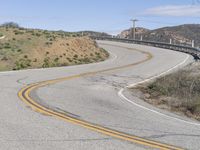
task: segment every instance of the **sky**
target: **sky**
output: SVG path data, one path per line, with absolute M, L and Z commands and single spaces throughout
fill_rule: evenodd
M 140 20 L 136 24 L 136 26 L 143 27 L 150 29 L 154 29 L 166 26 L 171 26 L 183 24 L 200 24 L 200 0 L 131 0 L 0 0 L 0 24 L 11 21 L 17 23 L 21 26 L 31 28 L 35 28 L 53 30 L 75 31 L 90 30 L 102 32 L 106 32 L 114 35 L 125 29 L 132 27 L 131 19 L 136 19 Z

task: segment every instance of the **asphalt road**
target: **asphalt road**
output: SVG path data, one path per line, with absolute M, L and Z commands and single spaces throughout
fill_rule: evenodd
M 157 145 L 161 144 L 160 150 L 165 148 L 161 145 L 171 145 L 185 149 L 194 149 L 198 150 L 200 147 L 200 125 L 196 121 L 161 110 L 157 109 L 152 106 L 147 104 L 135 97 L 125 89 L 120 96 L 119 91 L 128 85 L 140 82 L 166 72 L 173 71 L 193 61 L 192 58 L 186 54 L 157 48 L 130 44 L 102 41 L 98 41 L 99 45 L 111 53 L 111 58 L 103 62 L 92 64 L 75 66 L 56 68 L 27 70 L 15 72 L 0 72 L 0 149 L 21 150 L 45 150 L 88 149 L 104 150 L 129 149 L 155 149 Z M 31 104 L 23 98 L 23 94 L 18 96 L 18 92 L 24 87 L 29 87 L 31 92 L 24 95 L 31 98 L 34 102 Z M 44 106 L 44 110 L 39 106 L 34 108 L 33 103 Z M 63 120 L 58 114 L 69 117 Z M 53 115 L 52 112 L 47 113 L 48 109 L 58 113 Z M 109 129 L 112 134 L 105 131 Z M 99 126 L 103 128 L 100 131 Z M 83 125 L 86 121 L 87 125 Z M 125 135 L 121 135 L 122 131 Z

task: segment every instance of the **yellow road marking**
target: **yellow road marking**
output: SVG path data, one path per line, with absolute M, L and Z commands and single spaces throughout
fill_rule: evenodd
M 37 83 L 32 84 L 21 89 L 18 93 L 19 98 L 34 110 L 41 113 L 48 115 L 53 116 L 59 119 L 78 125 L 103 134 L 117 138 L 128 141 L 132 142 L 146 146 L 163 150 L 181 150 L 183 149 L 174 146 L 150 140 L 149 140 L 125 133 L 115 130 L 104 127 L 100 125 L 98 125 L 82 120 L 76 118 L 59 112 L 46 107 L 38 103 L 32 99 L 30 95 L 31 91 L 35 90 L 39 88 L 50 84 L 54 84 L 59 82 L 82 77 L 86 76 L 90 76 L 94 75 L 98 73 L 101 73 L 109 71 L 113 71 L 126 68 L 140 64 L 152 59 L 152 57 L 151 53 L 139 50 L 134 50 L 142 53 L 146 55 L 147 56 L 145 59 L 135 63 L 117 67 L 102 70 L 98 71 L 84 73 L 80 74 L 52 80 L 44 81 Z M 134 49 L 123 47 L 124 48 L 131 50 L 133 50 Z M 121 47 L 123 46 L 119 46 L 117 47 Z M 110 44 L 105 44 L 108 45 Z

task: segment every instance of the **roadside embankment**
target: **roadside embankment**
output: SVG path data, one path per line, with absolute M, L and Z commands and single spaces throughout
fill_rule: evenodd
M 200 62 L 196 62 L 187 66 L 180 70 L 168 75 L 159 78 L 154 81 L 144 84 L 142 84 L 134 88 L 130 89 L 134 95 L 135 92 L 136 94 L 146 102 L 158 107 L 158 108 L 170 110 L 170 111 L 175 112 L 179 114 L 183 114 L 190 117 L 195 119 L 200 120 Z

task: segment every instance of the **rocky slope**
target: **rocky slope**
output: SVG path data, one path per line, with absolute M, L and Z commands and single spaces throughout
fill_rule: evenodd
M 166 27 L 153 30 L 150 30 L 142 28 L 136 28 L 136 39 L 138 39 L 138 41 L 141 37 L 142 36 L 144 41 L 145 40 L 153 41 L 164 42 L 169 43 L 170 39 L 172 39 L 172 43 L 175 44 L 179 44 L 191 46 L 192 40 L 194 40 L 195 44 L 196 47 L 200 47 L 200 24 L 186 24 L 184 25 L 177 26 L 171 27 Z M 132 35 L 131 29 L 123 31 L 118 35 L 118 37 L 127 38 L 131 38 L 131 33 Z

